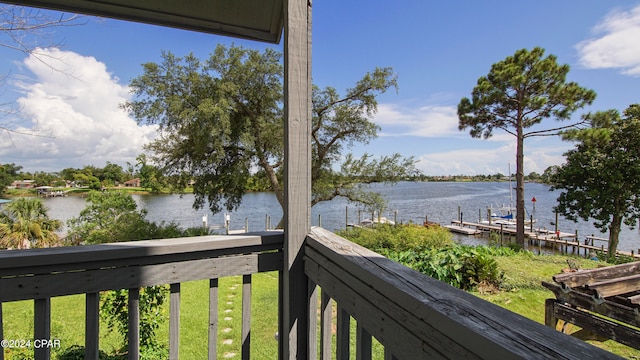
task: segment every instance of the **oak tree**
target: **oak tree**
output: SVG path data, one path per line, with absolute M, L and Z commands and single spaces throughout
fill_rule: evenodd
M 202 61 L 191 55 L 179 58 L 168 52 L 162 53 L 162 63 L 148 63 L 143 65 L 143 74 L 132 80 L 131 85 L 135 98 L 123 105 L 137 121 L 160 125 L 158 136 L 148 147 L 154 154 L 153 159 L 177 188 L 181 189 L 192 181 L 195 195 L 194 207 L 199 208 L 207 203 L 212 212 L 235 209 L 240 203 L 250 177 L 257 173 L 264 174 L 279 203 L 285 205 L 282 181 L 284 148 L 283 87 L 283 70 L 280 53 L 268 48 L 263 52 L 234 46 L 228 47 L 219 45 L 207 60 Z M 379 199 L 361 185 L 375 181 L 394 181 L 415 172 L 414 161 L 396 154 L 377 158 L 367 155 L 357 158 L 344 152 L 355 143 L 366 143 L 375 137 L 379 128 L 370 119 L 377 110 L 377 95 L 397 86 L 396 77 L 390 68 L 378 68 L 368 73 L 342 96 L 332 87 L 321 89 L 314 86 L 312 92 L 312 179 L 313 197 L 311 205 L 341 196 L 357 202 L 376 203 Z

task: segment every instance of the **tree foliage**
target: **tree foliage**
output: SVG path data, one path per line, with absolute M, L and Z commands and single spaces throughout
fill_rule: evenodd
M 60 244 L 60 240 L 56 232 L 62 227 L 62 223 L 58 220 L 49 218 L 47 214 L 47 209 L 43 202 L 38 198 L 19 198 L 5 205 L 0 213 L 0 246 L 4 248 L 15 249 L 27 249 L 33 247 L 47 247 Z
M 194 181 L 195 207 L 200 209 L 206 202 L 213 213 L 238 207 L 248 185 L 257 183 L 251 177 L 256 173 L 263 174 L 280 204 L 284 204 L 282 180 L 284 148 L 283 139 L 283 72 L 280 53 L 270 49 L 261 52 L 233 46 L 228 48 L 219 45 L 206 61 L 200 61 L 192 55 L 179 58 L 168 52 L 162 53 L 162 63 L 148 63 L 143 65 L 144 73 L 130 82 L 135 98 L 123 105 L 138 121 L 159 124 L 159 136 L 148 147 L 155 155 L 153 159 L 177 188 L 183 189 L 189 181 Z M 376 95 L 396 86 L 396 78 L 390 68 L 382 68 L 367 74 L 342 96 L 333 88 L 313 88 L 312 160 L 313 204 L 340 196 L 345 196 L 354 201 L 372 201 L 365 190 L 355 185 L 356 179 L 367 182 L 397 179 L 415 171 L 412 159 L 402 159 L 398 154 L 376 160 L 367 155 L 360 159 L 344 154 L 344 150 L 355 143 L 366 143 L 376 136 L 378 127 L 368 119 L 377 111 Z M 346 158 L 339 167 L 335 164 Z
M 640 217 L 640 105 L 635 104 L 629 107 L 624 113 L 624 117 L 620 116 L 619 112 L 612 110 L 591 114 L 585 117 L 591 124 L 590 128 L 565 133 L 564 139 L 578 141 L 574 148 L 565 153 L 566 161 L 553 176 L 552 190 L 558 189 L 563 190 L 559 195 L 557 210 L 570 220 L 593 220 L 595 226 L 603 232 L 609 231 L 608 254 L 614 256 L 618 244 L 621 227 L 623 223 L 633 228 Z
M 17 179 L 18 173 L 22 168 L 22 166 L 19 166 L 14 163 L 9 164 L 0 164 L 0 196 L 4 192 L 7 187 L 12 184 L 13 181 Z
M 146 210 L 137 210 L 137 204 L 129 194 L 117 191 L 108 191 L 104 192 L 92 191 L 87 196 L 88 205 L 80 212 L 79 216 L 69 220 L 68 225 L 70 229 L 69 239 L 74 246 L 81 243 L 90 244 L 149 239 L 150 224 L 145 220 Z
M 580 87 L 576 82 L 566 82 L 566 77 L 570 69 L 568 65 L 558 65 L 555 55 L 544 56 L 544 49 L 537 47 L 530 51 L 526 49 L 517 50 L 514 55 L 492 65 L 490 72 L 485 76 L 479 78 L 470 98 L 463 98 L 458 105 L 459 130 L 470 130 L 470 135 L 475 138 L 490 138 L 496 128 L 516 137 L 516 156 L 517 240 L 519 245 L 524 246 L 525 199 L 524 194 L 524 141 L 527 137 L 558 135 L 560 131 L 583 124 L 584 120 L 544 129 L 537 127 L 544 119 L 554 119 L 560 121 L 568 120 L 575 111 L 593 102 L 596 95 L 594 91 Z

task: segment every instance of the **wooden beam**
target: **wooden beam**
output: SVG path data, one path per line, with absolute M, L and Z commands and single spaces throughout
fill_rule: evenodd
M 595 290 L 599 297 L 605 298 L 616 295 L 631 293 L 640 289 L 640 274 L 630 276 L 622 277 L 600 281 L 595 283 L 585 285 L 586 289 Z
M 85 332 L 85 359 L 90 360 L 99 360 L 99 312 L 100 302 L 99 293 L 95 292 L 96 293 L 87 293 L 85 299 L 86 308 L 85 311 L 86 315 Z
M 314 228 L 307 239 L 305 247 L 305 267 L 308 275 L 323 291 L 328 290 L 328 294 L 388 350 L 399 359 L 447 359 L 481 358 L 491 359 L 506 358 L 543 358 L 590 359 L 619 358 L 615 355 L 561 334 L 556 331 L 408 268 L 325 230 Z
M 249 360 L 250 358 L 251 340 L 250 332 L 251 324 L 251 282 L 252 278 L 251 275 L 243 275 L 242 296 L 242 323 L 241 327 L 242 339 L 242 345 L 241 358 L 244 360 Z
M 51 339 L 51 298 L 34 299 L 34 340 L 46 340 Z M 46 347 L 34 347 L 35 360 L 46 360 L 50 359 L 50 349 Z
M 140 355 L 140 350 L 139 346 L 140 338 L 140 323 L 139 300 L 139 288 L 133 288 L 128 290 L 128 331 L 127 335 L 128 341 L 128 360 L 138 360 Z
M 239 275 L 244 275 L 281 269 L 282 259 L 281 253 L 273 252 L 272 253 L 252 254 L 186 261 L 153 265 L 139 266 L 132 265 L 122 267 L 70 272 L 55 274 L 44 274 L 36 276 L 29 276 L 5 278 L 0 280 L 0 301 L 13 301 L 31 299 L 43 297 L 52 297 L 125 288 L 135 288 L 191 281 L 202 279 Z
M 174 283 L 170 285 L 170 310 L 169 339 L 169 359 L 176 360 L 179 358 L 180 330 L 180 295 L 181 283 Z
M 553 318 L 564 320 L 569 323 L 574 324 L 580 327 L 584 330 L 587 330 L 604 337 L 634 348 L 640 349 L 640 331 L 631 327 L 620 324 L 575 308 L 553 301 L 551 309 L 547 309 L 547 311 L 553 311 Z
M 640 274 L 640 262 L 634 262 L 632 263 L 622 264 L 618 265 L 586 270 L 582 270 L 578 272 L 554 275 L 553 280 L 558 283 L 561 283 L 572 288 L 612 279 Z
M 208 360 L 215 360 L 217 357 L 217 345 L 218 323 L 218 306 L 219 296 L 218 279 L 210 279 L 209 286 L 209 314 L 208 349 Z
M 308 359 L 308 280 L 304 272 L 303 255 L 303 246 L 306 235 L 310 229 L 311 171 L 311 4 L 311 0 L 285 0 L 284 5 L 285 23 L 284 38 L 284 99 L 285 121 L 285 207 L 284 211 L 285 223 L 284 266 L 282 288 L 283 312 L 280 327 L 280 348 L 282 359 Z

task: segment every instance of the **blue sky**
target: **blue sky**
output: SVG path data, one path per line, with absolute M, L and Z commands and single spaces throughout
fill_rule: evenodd
M 631 104 L 640 102 L 640 1 L 565 0 L 513 1 L 396 1 L 325 0 L 313 2 L 313 80 L 319 87 L 332 86 L 342 93 L 374 67 L 392 67 L 398 76 L 399 89 L 379 96 L 379 110 L 372 120 L 381 126 L 379 137 L 367 145 L 358 145 L 351 149 L 355 153 L 389 154 L 395 152 L 414 157 L 418 168 L 428 175 L 486 174 L 507 173 L 509 163 L 515 168 L 515 138 L 498 130 L 490 140 L 475 139 L 457 129 L 456 107 L 461 98 L 469 96 L 478 78 L 487 74 L 492 64 L 512 55 L 517 49 L 539 46 L 572 67 L 567 79 L 594 90 L 598 95 L 592 106 L 578 111 L 575 118 L 587 112 L 614 108 L 622 111 Z M 150 126 L 138 125 L 117 107 L 129 97 L 127 86 L 131 79 L 141 74 L 141 63 L 159 61 L 161 50 L 169 50 L 179 57 L 192 52 L 200 58 L 207 58 L 217 44 L 234 44 L 259 49 L 273 47 L 282 51 L 282 45 L 270 45 L 210 35 L 106 19 L 89 18 L 85 25 L 59 30 L 52 34 L 52 40 L 63 44 L 59 49 L 48 48 L 41 51 L 48 64 L 7 48 L 0 48 L 0 74 L 9 74 L 0 91 L 0 103 L 12 103 L 20 110 L 21 117 L 6 116 L 0 120 L 24 131 L 36 131 L 40 136 L 0 133 L 0 163 L 15 163 L 23 166 L 25 171 L 55 171 L 66 167 L 103 166 L 108 161 L 121 164 L 134 163 L 144 144 L 153 139 L 155 129 Z M 531 138 L 525 142 L 525 173 L 542 172 L 549 166 L 563 163 L 562 153 L 572 146 L 555 138 Z M 548 119 L 542 126 L 551 127 L 557 124 Z

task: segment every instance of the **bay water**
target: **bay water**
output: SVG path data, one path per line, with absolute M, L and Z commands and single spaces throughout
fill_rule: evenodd
M 515 192 L 510 191 L 508 182 L 402 182 L 394 184 L 373 184 L 369 188 L 380 193 L 386 198 L 388 205 L 379 215 L 403 223 L 412 222 L 421 224 L 425 219 L 445 225 L 456 219 L 461 215 L 464 221 L 474 222 L 486 217 L 488 207 L 495 209 L 504 205 L 515 204 Z M 132 195 L 140 207 L 148 210 L 147 219 L 156 222 L 174 222 L 185 228 L 203 226 L 203 216 L 210 227 L 221 227 L 225 221 L 225 213 L 229 216 L 229 227 L 233 230 L 243 229 L 247 224 L 250 231 L 259 231 L 277 225 L 282 216 L 282 210 L 273 193 L 266 192 L 246 193 L 240 207 L 234 211 L 213 214 L 207 209 L 192 209 L 194 196 L 190 194 L 152 195 Z M 348 223 L 357 223 L 372 216 L 371 212 L 342 198 L 337 198 L 331 201 L 320 203 L 312 208 L 311 222 L 333 231 L 345 228 Z M 555 230 L 556 216 L 553 210 L 559 191 L 549 191 L 549 186 L 535 183 L 525 183 L 526 210 L 537 220 L 535 227 Z M 44 199 L 49 209 L 48 216 L 64 221 L 77 216 L 86 205 L 85 199 L 79 196 Z M 571 233 L 577 232 L 581 242 L 588 234 L 606 238 L 609 234 L 601 233 L 590 221 L 574 223 L 559 216 L 557 222 L 559 231 Z M 630 229 L 623 225 L 619 250 L 636 251 L 640 248 L 640 233 L 638 229 Z M 458 242 L 471 244 L 487 243 L 484 238 L 455 235 Z

